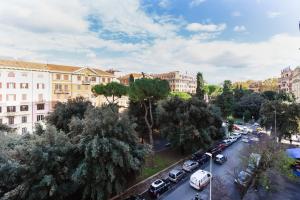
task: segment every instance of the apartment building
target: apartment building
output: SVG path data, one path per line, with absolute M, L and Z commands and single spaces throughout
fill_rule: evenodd
M 292 81 L 292 92 L 295 96 L 296 100 L 296 102 L 300 103 L 300 66 L 299 66 L 295 68 L 293 72 Z
M 252 92 L 257 92 L 258 93 L 262 91 L 262 85 L 263 85 L 262 81 L 256 81 L 252 82 L 249 86 L 249 90 L 254 91 Z
M 132 74 L 127 74 L 118 78 L 118 80 L 119 80 L 121 84 L 128 86 L 129 84 L 130 76 L 132 75 L 134 79 L 135 80 L 143 78 L 143 77 L 148 78 L 153 78 L 152 76 L 147 74 L 141 73 L 130 73 Z
M 32 132 L 36 123 L 44 120 L 45 116 L 52 110 L 57 102 L 66 102 L 68 99 L 82 96 L 91 101 L 94 106 L 101 105 L 107 100 L 100 96 L 95 97 L 91 91 L 91 87 L 96 84 L 106 84 L 116 79 L 113 74 L 98 69 L 86 67 L 66 66 L 62 65 L 46 64 L 9 60 L 0 60 L 0 123 L 3 123 L 15 128 L 17 133 L 23 134 L 27 132 Z
M 196 78 L 187 74 L 183 74 L 178 71 L 173 71 L 175 72 L 171 72 L 159 74 L 153 74 L 151 75 L 155 78 L 159 78 L 163 80 L 167 80 L 169 83 L 171 91 L 176 92 L 185 92 L 193 94 L 196 93 Z
M 278 80 L 278 84 L 279 90 L 287 92 L 292 92 L 292 84 L 293 72 L 291 68 L 290 67 L 286 67 L 288 68 L 284 68 L 281 72 L 281 75 L 279 79 Z

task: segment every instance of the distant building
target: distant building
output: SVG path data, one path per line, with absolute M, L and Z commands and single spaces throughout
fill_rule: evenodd
M 254 81 L 256 82 L 252 82 L 249 86 L 249 90 L 254 91 L 252 92 L 257 92 L 257 93 L 261 92 L 262 85 L 262 81 Z
M 196 93 L 196 78 L 192 76 L 186 74 L 182 74 L 178 71 L 173 71 L 175 72 L 171 72 L 159 74 L 153 74 L 151 75 L 155 78 L 159 78 L 163 80 L 167 80 L 169 83 L 171 91 L 176 92 L 185 92 L 193 94 Z
M 119 80 L 121 84 L 128 86 L 129 84 L 129 80 L 131 75 L 133 76 L 134 80 L 140 79 L 144 77 L 145 78 L 154 78 L 150 75 L 141 73 L 130 73 L 132 74 L 128 74 L 120 77 L 117 79 Z
M 292 83 L 292 93 L 295 95 L 296 99 L 297 102 L 300 103 L 300 66 L 299 66 L 295 68 L 293 72 Z
M 15 128 L 17 133 L 22 134 L 33 131 L 34 124 L 38 122 L 42 122 L 47 114 L 53 109 L 57 102 L 65 102 L 69 99 L 81 96 L 91 101 L 94 106 L 101 105 L 107 101 L 101 96 L 94 96 L 91 90 L 92 86 L 98 84 L 106 84 L 115 80 L 115 76 L 112 74 L 95 68 L 70 66 L 36 63 L 11 60 L 0 60 L 0 123 L 6 124 L 13 128 Z M 126 105 L 127 99 L 125 98 L 120 99 L 120 103 Z
M 278 82 L 279 90 L 287 92 L 292 92 L 292 84 L 293 72 L 290 67 L 288 67 L 284 69 L 281 72 L 281 76 L 278 80 Z

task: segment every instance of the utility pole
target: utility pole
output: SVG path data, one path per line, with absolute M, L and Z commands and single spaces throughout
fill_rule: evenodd
M 277 136 L 277 116 L 276 107 L 274 113 L 275 111 L 275 131 L 276 143 L 278 141 Z

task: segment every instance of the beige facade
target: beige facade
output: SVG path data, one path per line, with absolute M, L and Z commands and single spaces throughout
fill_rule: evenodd
M 279 90 L 287 92 L 292 92 L 292 84 L 293 72 L 290 67 L 286 68 L 281 71 L 281 76 L 278 80 L 278 82 Z
M 178 71 L 173 71 L 175 72 L 171 72 L 159 74 L 153 74 L 151 75 L 155 78 L 158 78 L 163 80 L 167 80 L 169 83 L 171 91 L 176 92 L 185 92 L 193 94 L 196 93 L 196 78 L 192 76 L 185 74 L 183 74 Z
M 121 84 L 128 86 L 129 84 L 129 80 L 131 75 L 133 76 L 134 80 L 144 78 L 142 77 L 149 78 L 153 78 L 153 77 L 147 74 L 137 73 L 130 73 L 132 74 L 128 74 L 120 77 L 117 79 L 119 80 Z
M 297 102 L 300 103 L 300 66 L 299 66 L 295 68 L 293 72 L 292 83 L 292 93 L 295 95 L 296 99 Z

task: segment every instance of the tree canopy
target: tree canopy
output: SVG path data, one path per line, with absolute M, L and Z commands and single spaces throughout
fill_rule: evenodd
M 115 82 L 111 82 L 105 85 L 103 84 L 96 85 L 92 88 L 92 92 L 97 95 L 104 95 L 106 98 L 108 103 L 110 104 L 114 104 L 117 99 L 122 97 L 122 96 L 127 94 L 128 93 L 128 89 L 127 86 L 125 86 L 119 83 Z M 112 100 L 109 100 L 108 97 L 112 97 Z
M 176 96 L 183 100 L 187 100 L 193 97 L 189 94 L 185 92 L 171 92 L 170 95 L 172 97 Z
M 204 86 L 205 88 L 205 85 L 202 73 L 198 72 L 197 75 L 196 79 L 197 78 L 196 96 L 200 99 L 203 100 L 204 98 L 205 90 Z

